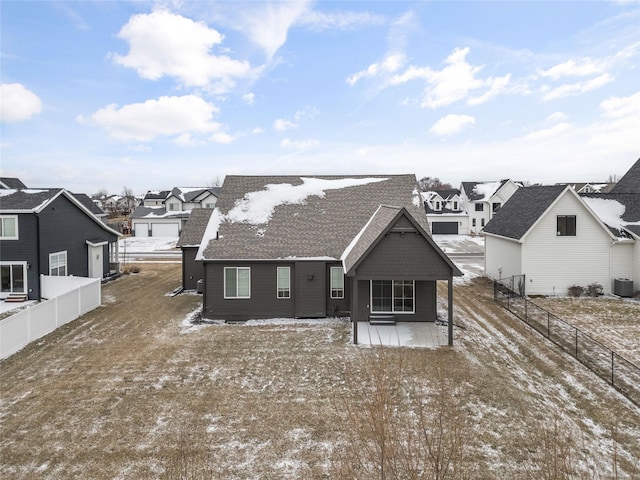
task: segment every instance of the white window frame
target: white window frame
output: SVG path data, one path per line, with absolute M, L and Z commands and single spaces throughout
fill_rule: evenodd
M 287 267 L 277 267 L 276 290 L 277 290 L 276 295 L 277 299 L 291 299 L 291 271 L 290 267 L 286 266 Z M 281 271 L 287 271 L 286 285 L 281 285 L 280 282 L 281 277 L 280 274 Z
M 16 215 L 0 215 L 0 239 L 5 240 L 17 240 L 19 239 L 18 216 Z M 14 223 L 15 235 L 11 236 L 4 235 L 5 230 L 4 221 L 9 219 L 13 219 Z
M 344 299 L 345 287 L 343 268 L 341 267 L 330 267 L 330 299 Z M 336 270 L 340 270 L 341 277 L 342 281 L 342 285 L 339 287 L 334 286 L 334 280 L 333 271 Z M 336 292 L 334 295 L 334 291 Z
M 61 252 L 56 252 L 49 254 L 49 276 L 69 276 L 68 267 L 68 260 L 67 251 L 59 251 Z M 63 258 L 63 264 L 60 264 L 55 267 L 52 267 L 53 259 L 57 257 Z M 58 270 L 64 265 L 64 275 L 60 275 L 59 272 L 54 274 L 53 272 L 54 268 Z
M 224 299 L 251 299 L 251 267 L 224 267 L 223 278 L 223 291 Z M 236 296 L 227 296 L 227 270 L 236 270 Z M 239 285 L 239 278 L 238 271 L 248 271 L 248 291 L 247 295 L 238 295 Z
M 8 295 L 14 293 L 28 293 L 28 278 L 27 274 L 28 264 L 27 262 L 21 262 L 3 261 L 5 262 L 0 262 L 0 266 L 7 266 L 11 267 L 9 271 L 10 273 L 10 290 L 0 292 L 3 296 Z M 18 266 L 22 267 L 23 275 L 23 290 L 14 290 L 13 271 L 13 266 Z
M 383 311 L 378 311 L 373 309 L 373 281 L 375 280 L 370 280 L 370 312 L 373 314 L 388 314 L 392 313 L 401 315 L 402 314 L 415 314 L 416 304 L 416 299 L 415 280 L 379 280 L 382 281 L 390 281 L 392 294 L 391 301 L 391 310 L 389 311 L 381 310 Z M 412 289 L 413 293 L 412 302 L 412 311 L 395 311 L 395 281 L 409 282 L 413 283 L 412 284 Z

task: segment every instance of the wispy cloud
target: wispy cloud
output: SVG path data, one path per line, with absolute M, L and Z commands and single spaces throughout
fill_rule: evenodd
M 613 77 L 607 73 L 605 73 L 589 80 L 569 84 L 565 84 L 551 89 L 551 90 L 544 94 L 543 99 L 547 101 L 568 96 L 577 95 L 599 88 L 613 81 Z
M 274 129 L 278 131 L 285 131 L 289 129 L 297 127 L 298 125 L 292 122 L 285 119 L 279 118 L 281 119 L 276 119 L 274 122 Z
M 281 147 L 287 149 L 291 149 L 299 151 L 307 150 L 316 146 L 319 145 L 319 141 L 314 139 L 298 140 L 292 140 L 288 138 L 284 138 L 280 143 Z
M 464 128 L 475 124 L 475 119 L 473 116 L 465 115 L 450 114 L 439 119 L 431 128 L 429 132 L 435 135 L 442 136 L 449 136 L 460 132 Z

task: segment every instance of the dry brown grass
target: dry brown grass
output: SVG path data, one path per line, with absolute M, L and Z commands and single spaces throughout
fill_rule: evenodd
M 456 287 L 456 320 L 468 328 L 456 331 L 456 346 L 452 349 L 355 348 L 349 344 L 349 324 L 338 322 L 256 326 L 183 326 L 184 320 L 201 302 L 196 295 L 165 296 L 180 283 L 179 265 L 144 264 L 140 274 L 123 277 L 103 287 L 104 306 L 31 345 L 0 364 L 0 475 L 4 478 L 164 479 L 255 478 L 488 478 L 638 478 L 640 474 L 640 411 L 600 380 L 491 302 L 488 289 L 480 283 Z

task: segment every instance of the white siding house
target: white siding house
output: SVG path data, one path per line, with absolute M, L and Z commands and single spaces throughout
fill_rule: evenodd
M 636 280 L 636 291 L 640 285 L 637 268 L 639 251 L 638 240 L 623 230 L 622 225 L 640 223 L 640 210 L 636 208 L 637 197 L 629 195 L 610 195 L 596 200 L 581 197 L 570 187 L 559 185 L 544 187 L 528 187 L 519 189 L 511 198 L 508 203 L 485 228 L 485 273 L 491 278 L 504 278 L 516 275 L 526 275 L 526 294 L 565 295 L 569 286 L 575 285 L 586 286 L 593 283 L 602 284 L 605 293 L 613 293 L 615 278 L 630 278 Z

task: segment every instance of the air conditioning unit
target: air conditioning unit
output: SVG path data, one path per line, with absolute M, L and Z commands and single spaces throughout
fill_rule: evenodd
M 614 294 L 623 297 L 629 297 L 633 296 L 634 292 L 634 284 L 633 280 L 624 278 L 616 278 L 614 281 Z

